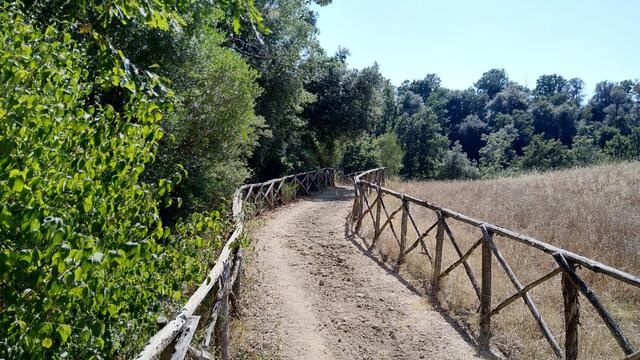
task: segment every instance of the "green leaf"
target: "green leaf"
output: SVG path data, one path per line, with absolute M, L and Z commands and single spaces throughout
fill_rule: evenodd
M 57 327 L 57 331 L 60 336 L 63 343 L 65 343 L 70 335 L 72 331 L 71 327 L 69 325 L 65 324 L 62 324 Z
M 92 207 L 92 200 L 90 196 L 88 196 L 83 199 L 83 208 L 85 212 L 85 213 L 89 213 L 91 211 Z
M 16 177 L 14 180 L 13 186 L 12 190 L 17 193 L 19 193 L 23 190 L 24 186 L 24 181 L 22 177 Z
M 42 346 L 47 349 L 51 347 L 53 343 L 51 339 L 47 337 L 42 340 Z

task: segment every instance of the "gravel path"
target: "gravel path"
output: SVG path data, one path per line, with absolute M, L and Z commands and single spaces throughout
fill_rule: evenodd
M 351 207 L 352 192 L 344 188 L 330 188 L 279 209 L 264 216 L 252 233 L 254 242 L 248 254 L 241 297 L 242 314 L 233 329 L 234 352 L 238 357 L 254 359 L 463 359 L 482 358 L 482 354 L 460 334 L 446 318 L 412 288 L 376 262 L 345 236 L 345 218 Z

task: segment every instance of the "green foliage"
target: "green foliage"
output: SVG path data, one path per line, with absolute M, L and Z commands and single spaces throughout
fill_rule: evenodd
M 530 144 L 524 148 L 523 156 L 518 159 L 519 166 L 524 169 L 547 170 L 563 168 L 571 166 L 573 164 L 573 160 L 569 151 L 559 140 L 545 140 L 543 135 L 539 134 L 534 136 Z
M 475 88 L 480 92 L 487 94 L 490 99 L 491 99 L 497 94 L 501 91 L 506 88 L 509 83 L 509 80 L 506 71 L 503 69 L 492 69 L 482 74 L 484 75 L 474 84 Z
M 482 135 L 486 133 L 490 127 L 475 114 L 467 116 L 460 124 L 458 124 L 454 138 L 461 144 L 463 150 L 468 154 L 471 159 L 479 159 L 479 152 L 483 145 Z
M 473 162 L 469 160 L 465 153 L 464 153 L 460 144 L 456 142 L 451 149 L 447 150 L 444 156 L 436 178 L 443 179 L 476 179 L 480 177 L 480 172 L 477 166 Z
M 527 89 L 516 84 L 509 84 L 505 89 L 497 93 L 488 103 L 486 107 L 493 114 L 503 113 L 504 114 L 509 114 L 518 110 L 527 110 L 529 98 L 528 99 Z
M 371 137 L 366 136 L 354 141 L 348 142 L 344 149 L 340 166 L 344 174 L 363 170 L 372 169 L 380 166 L 379 160 L 380 156 L 379 150 Z
M 410 91 L 405 91 L 400 94 L 398 100 L 397 110 L 396 111 L 398 115 L 408 114 L 410 116 L 418 113 L 425 108 L 422 98 L 418 95 Z
M 309 126 L 322 142 L 328 143 L 337 138 L 344 137 L 355 137 L 360 135 L 364 132 L 371 132 L 380 121 L 382 117 L 382 94 L 385 85 L 377 65 L 360 70 L 351 70 L 346 68 L 346 59 L 338 55 L 321 62 L 318 72 L 313 80 L 309 83 L 308 88 L 316 97 L 316 101 L 308 105 L 305 110 L 304 115 L 309 121 Z
M 394 133 L 385 133 L 378 137 L 374 141 L 378 148 L 379 154 L 379 161 L 380 166 L 387 168 L 387 173 L 390 175 L 397 175 L 402 168 L 402 161 L 404 154 L 399 142 L 397 135 Z
M 577 165 L 585 166 L 599 163 L 605 161 L 605 153 L 597 145 L 595 141 L 592 137 L 584 135 L 577 135 L 573 140 L 573 144 L 570 152 L 572 157 Z
M 296 183 L 288 184 L 284 183 L 280 191 L 281 193 L 281 198 L 284 203 L 287 203 L 291 201 L 295 198 L 295 196 L 298 191 L 299 185 Z
M 486 142 L 486 144 L 480 151 L 480 166 L 483 174 L 491 176 L 496 174 L 509 167 L 516 155 L 516 151 L 511 146 L 518 137 L 518 131 L 512 126 L 509 125 L 499 130 L 487 135 L 482 135 L 482 140 Z
M 254 114 L 254 102 L 260 91 L 256 83 L 258 75 L 239 55 L 221 45 L 224 38 L 220 33 L 203 25 L 191 26 L 189 31 L 183 34 L 175 34 L 175 50 L 166 71 L 172 81 L 175 98 L 174 110 L 163 120 L 162 125 L 172 141 L 162 141 L 158 154 L 158 162 L 152 167 L 153 179 L 163 178 L 174 172 L 177 164 L 181 164 L 189 174 L 176 188 L 172 195 L 184 199 L 184 206 L 171 212 L 174 217 L 196 211 L 210 210 L 219 206 L 222 199 L 230 199 L 235 189 L 249 177 L 247 159 L 252 154 L 258 138 L 258 133 L 264 126 L 263 120 Z
M 164 303 L 183 300 L 183 290 L 194 286 L 212 254 L 219 247 L 224 224 L 216 213 L 196 215 L 189 221 L 178 223 L 173 232 L 163 226 L 158 215 L 160 209 L 172 200 L 165 198 L 182 175 L 151 185 L 140 180 L 146 167 L 153 162 L 162 133 L 157 125 L 168 106 L 155 98 L 156 91 L 161 85 L 151 73 L 146 76 L 148 83 L 142 86 L 124 58 L 107 49 L 101 53 L 101 68 L 90 67 L 86 48 L 67 30 L 59 30 L 54 23 L 41 31 L 26 19 L 15 6 L 4 3 L 0 11 L 0 91 L 3 95 L 0 101 L 0 184 L 1 190 L 0 235 L 0 358 L 96 358 L 131 357 L 156 329 L 153 319 Z M 124 93 L 118 106 L 96 102 L 97 94 Z
M 405 114 L 399 118 L 396 132 L 402 148 L 405 153 L 402 161 L 403 167 L 401 174 L 415 178 L 422 179 L 431 178 L 436 176 L 438 167 L 447 145 L 447 140 L 446 136 L 442 135 L 442 129 L 438 122 L 434 113 L 428 108 L 413 115 Z
M 619 134 L 615 135 L 612 139 L 606 142 L 605 151 L 608 156 L 615 160 L 635 160 L 640 159 L 640 128 L 635 128 L 630 135 L 626 136 Z
M 437 74 L 427 74 L 424 79 L 420 80 L 416 80 L 409 82 L 406 79 L 398 89 L 398 93 L 403 93 L 409 91 L 420 96 L 425 103 L 433 91 L 440 87 L 441 81 Z

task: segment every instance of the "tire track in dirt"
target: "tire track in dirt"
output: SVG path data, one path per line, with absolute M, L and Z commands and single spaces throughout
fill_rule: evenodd
M 250 358 L 306 359 L 467 359 L 483 357 L 428 301 L 407 286 L 361 251 L 344 234 L 345 217 L 350 211 L 352 192 L 344 188 L 330 188 L 264 215 L 259 226 L 252 230 L 253 245 L 248 254 L 242 297 L 242 316 L 234 327 L 235 353 Z

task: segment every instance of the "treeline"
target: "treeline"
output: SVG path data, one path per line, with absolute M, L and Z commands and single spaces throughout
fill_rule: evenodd
M 377 128 L 397 134 L 403 153 L 401 175 L 412 178 L 437 178 L 444 179 L 481 177 L 528 170 L 544 170 L 585 165 L 614 160 L 640 159 L 640 81 L 627 80 L 617 83 L 606 81 L 597 84 L 593 97 L 584 99 L 584 82 L 579 78 L 568 79 L 556 74 L 539 76 L 533 90 L 511 81 L 504 69 L 493 69 L 488 71 L 468 90 L 452 90 L 442 87 L 437 74 L 429 74 L 423 80 L 406 81 L 395 91 L 395 112 L 386 118 Z

